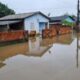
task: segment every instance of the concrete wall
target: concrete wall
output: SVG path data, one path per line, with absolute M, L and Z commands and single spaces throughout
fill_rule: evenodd
M 41 22 L 45 22 L 49 23 L 49 20 L 40 14 L 36 14 L 38 15 L 35 15 L 25 19 L 24 22 L 24 29 L 30 31 L 28 32 L 32 31 L 36 31 L 36 33 L 39 33 L 39 23 Z

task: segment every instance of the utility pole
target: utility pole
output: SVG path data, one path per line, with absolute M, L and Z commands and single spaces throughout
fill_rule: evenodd
M 80 15 L 79 17 L 80 13 L 80 2 L 79 4 L 80 1 L 78 0 L 77 7 L 77 16 L 76 27 L 77 33 L 79 30 L 79 19 Z
M 79 65 L 79 48 L 78 50 L 79 44 L 79 38 L 78 34 L 79 30 L 79 24 L 80 12 L 80 2 L 79 4 L 80 1 L 78 0 L 77 9 L 77 17 L 76 26 L 77 38 L 77 49 L 76 60 L 77 60 L 76 65 L 77 63 L 77 69 Z

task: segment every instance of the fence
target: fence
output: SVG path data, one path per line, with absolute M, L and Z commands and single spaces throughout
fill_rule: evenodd
M 28 31 L 20 30 L 17 31 L 13 31 L 5 32 L 0 32 L 0 42 L 9 41 L 17 40 L 24 39 L 26 35 L 28 39 Z
M 67 34 L 72 32 L 72 29 L 68 27 L 62 27 L 61 29 L 60 27 L 59 34 Z
M 52 28 L 43 30 L 42 32 L 42 36 L 43 38 L 48 37 L 53 37 L 57 35 L 67 34 L 72 32 L 72 29 L 69 27 L 61 27 L 57 28 L 53 27 Z
M 57 33 L 55 29 L 44 29 L 46 30 L 42 30 L 42 36 L 43 38 L 48 37 L 52 37 L 57 35 Z

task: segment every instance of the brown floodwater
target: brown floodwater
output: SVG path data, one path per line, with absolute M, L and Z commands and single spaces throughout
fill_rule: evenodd
M 42 39 L 41 37 L 31 38 L 30 38 L 28 42 L 5 46 L 4 47 L 0 47 L 0 80 L 80 80 L 80 50 L 79 37 L 78 35 L 78 39 L 75 35 L 69 34 L 65 35 L 59 36 L 52 38 Z M 77 46 L 77 42 L 78 40 L 78 44 Z

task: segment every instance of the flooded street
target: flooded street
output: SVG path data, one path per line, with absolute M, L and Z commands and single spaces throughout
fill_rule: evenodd
M 30 38 L 28 42 L 5 46 L 6 47 L 0 47 L 0 80 L 80 80 L 80 50 L 80 43 L 77 48 L 77 40 L 76 36 L 71 34 L 67 34 L 67 35 L 58 36 L 50 39 L 42 39 L 41 37 L 31 38 Z M 79 51 L 77 51 L 78 49 Z

